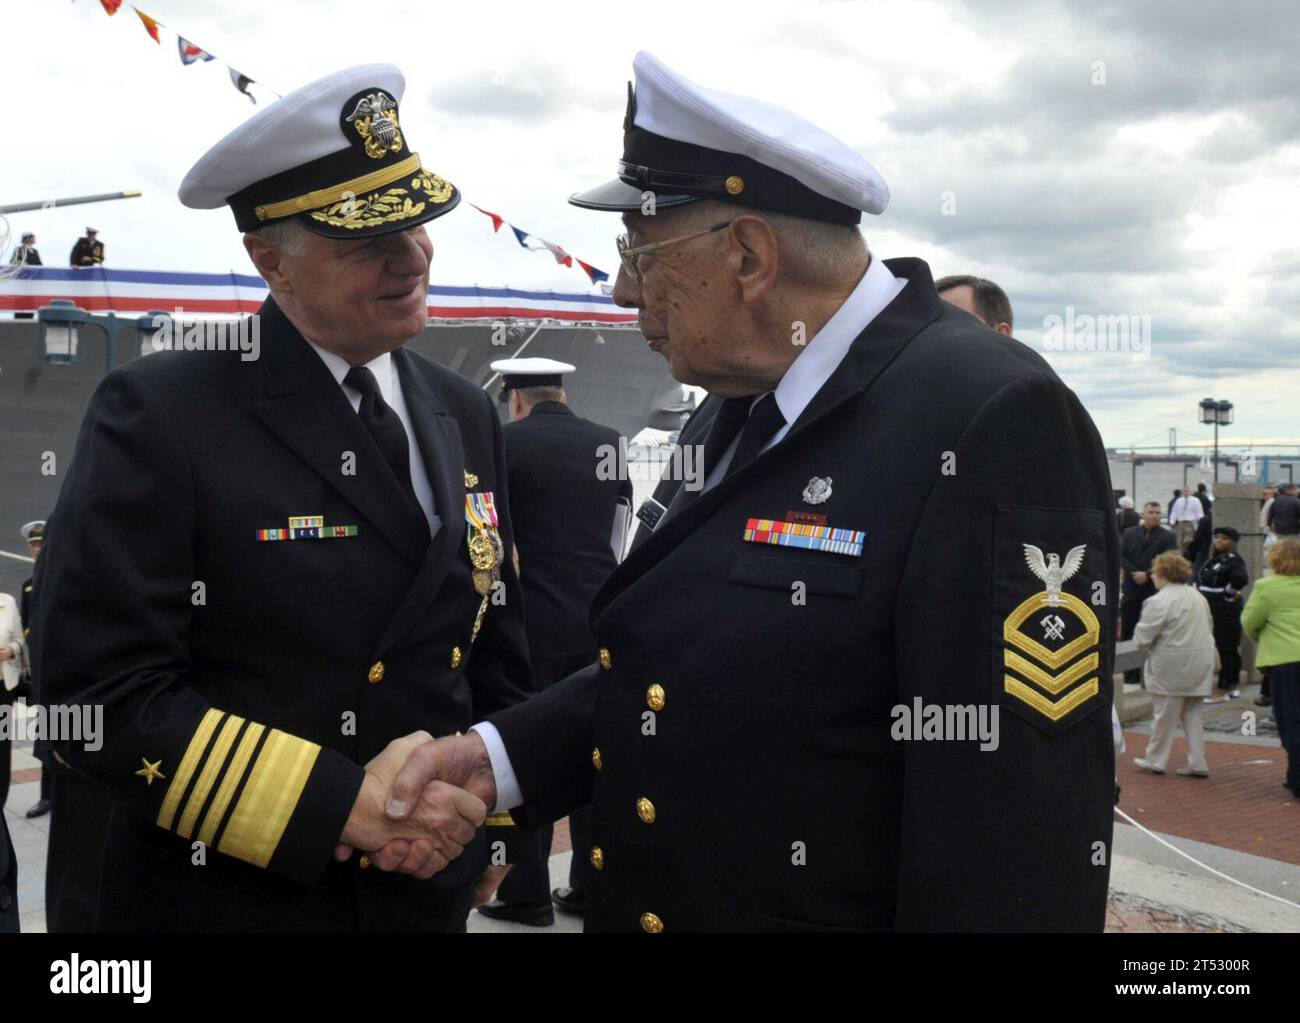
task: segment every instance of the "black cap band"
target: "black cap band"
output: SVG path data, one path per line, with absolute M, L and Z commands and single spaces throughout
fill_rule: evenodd
M 789 175 L 747 157 L 665 137 L 631 124 L 624 134 L 624 155 L 619 167 L 619 179 L 644 191 L 709 198 L 811 219 L 846 225 L 858 225 L 861 221 L 861 211 L 820 194 Z

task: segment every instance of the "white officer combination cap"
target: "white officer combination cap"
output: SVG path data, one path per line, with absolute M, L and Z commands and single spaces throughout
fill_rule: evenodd
M 30 542 L 43 540 L 46 524 L 45 520 L 36 520 L 27 523 L 22 526 L 20 531 L 22 538 L 26 541 Z
M 509 390 L 514 388 L 544 386 L 563 387 L 563 375 L 575 372 L 576 367 L 567 363 L 543 357 L 528 357 L 497 360 L 490 363 L 491 370 L 502 375 L 501 391 L 498 396 L 499 400 L 505 401 Z
M 850 146 L 793 112 L 755 99 L 707 88 L 685 78 L 643 50 L 634 59 L 635 88 L 630 84 L 624 127 L 624 151 L 616 180 L 570 197 L 570 203 L 585 208 L 614 211 L 641 210 L 647 192 L 653 193 L 656 206 L 675 206 L 704 197 L 841 224 L 859 224 L 862 212 L 880 214 L 891 197 L 881 174 Z
M 407 229 L 451 211 L 460 200 L 455 186 L 425 169 L 418 154 L 412 151 L 397 108 L 406 84 L 401 70 L 390 64 L 368 64 L 339 71 L 300 88 L 260 111 L 213 146 L 189 171 L 178 190 L 181 202 L 190 208 L 209 209 L 230 205 L 239 230 L 247 232 L 277 221 L 293 218 L 310 230 L 330 237 L 363 238 Z

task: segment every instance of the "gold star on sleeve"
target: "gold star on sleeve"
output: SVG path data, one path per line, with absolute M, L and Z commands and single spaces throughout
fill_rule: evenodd
M 136 775 L 145 778 L 147 785 L 151 786 L 154 779 L 164 779 L 167 777 L 160 771 L 161 759 L 152 763 L 142 756 L 143 768 L 135 772 Z

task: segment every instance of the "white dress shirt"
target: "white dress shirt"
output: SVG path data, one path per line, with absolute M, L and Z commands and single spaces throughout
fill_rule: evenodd
M 406 432 L 411 480 L 416 498 L 428 522 L 431 536 L 435 536 L 440 528 L 441 520 L 435 508 L 432 489 L 418 445 L 400 381 L 397 367 L 389 353 L 385 353 L 364 365 L 375 377 L 384 400 L 396 413 Z M 352 367 L 345 359 L 306 339 L 342 388 L 354 411 L 358 411 L 363 395 L 350 386 L 343 383 L 345 376 Z
M 907 280 L 894 277 L 884 263 L 873 256 L 865 273 L 851 294 L 797 357 L 780 381 L 774 393 L 785 422 L 763 449 L 767 449 L 782 441 L 794 423 L 842 362 L 853 342 L 868 324 L 895 299 L 907 284 Z M 484 742 L 496 782 L 497 796 L 495 810 L 509 810 L 524 803 L 524 799 L 503 741 L 495 726 L 485 721 L 472 726 Z M 705 491 L 721 479 L 739 441 L 739 433 L 721 457 L 705 482 Z
M 1170 516 L 1170 523 L 1174 524 L 1185 521 L 1194 524 L 1198 523 L 1205 512 L 1199 499 L 1189 496 L 1179 497 L 1174 503 Z

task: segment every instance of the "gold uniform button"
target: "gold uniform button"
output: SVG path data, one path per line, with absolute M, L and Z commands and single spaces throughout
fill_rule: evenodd
M 375 662 L 370 668 L 368 674 L 368 681 L 373 684 L 381 681 L 384 677 L 385 671 L 385 666 L 381 659 Z
M 648 798 L 642 797 L 637 800 L 636 807 L 639 818 L 645 823 L 650 824 L 654 822 L 656 818 L 656 813 L 654 805 Z
M 599 871 L 603 870 L 604 862 L 603 852 L 600 847 L 593 846 L 590 853 L 590 861 L 591 865 L 595 870 Z
M 612 664 L 611 654 L 608 648 L 601 647 L 599 651 L 599 661 L 601 668 L 607 671 L 611 670 Z
M 454 646 L 450 656 L 450 667 L 454 669 L 458 668 L 461 663 L 462 655 L 460 648 L 457 646 Z
M 665 690 L 660 684 L 651 684 L 646 691 L 646 698 L 648 706 L 654 711 L 661 711 L 665 705 Z
M 724 186 L 729 195 L 736 195 L 742 192 L 745 184 L 743 178 L 739 176 L 734 175 L 729 177 L 724 181 Z
M 372 861 L 368 855 L 362 855 L 359 860 L 359 868 L 363 870 L 370 868 Z
M 593 765 L 597 771 L 602 770 L 602 758 L 599 748 L 593 748 L 591 757 Z
M 640 918 L 640 924 L 643 930 L 647 933 L 655 934 L 663 932 L 664 927 L 663 922 L 654 913 L 643 913 Z

